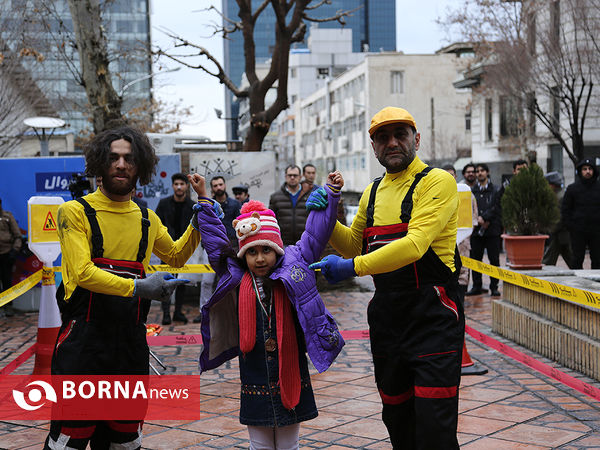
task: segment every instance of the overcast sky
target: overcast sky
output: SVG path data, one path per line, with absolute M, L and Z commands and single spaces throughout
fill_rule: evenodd
M 191 107 L 193 115 L 187 119 L 182 128 L 182 133 L 207 136 L 214 140 L 225 139 L 225 128 L 224 121 L 217 119 L 214 108 L 224 110 L 224 86 L 219 84 L 214 77 L 204 74 L 199 70 L 183 68 L 181 70 L 154 77 L 155 96 L 171 103 L 179 102 L 183 105 Z M 211 23 L 220 22 L 220 17 L 215 13 L 201 10 L 212 4 L 221 9 L 221 0 L 151 0 L 151 14 L 152 36 L 154 42 L 161 45 L 168 45 L 170 41 L 161 30 L 168 29 L 194 43 L 206 48 L 222 62 L 223 40 L 217 36 L 211 37 Z M 443 16 L 447 7 L 457 5 L 461 0 L 397 0 L 396 16 L 397 28 L 397 50 L 407 53 L 432 53 L 449 43 L 445 34 L 435 22 L 438 17 Z M 165 62 L 170 67 L 176 67 L 175 63 Z

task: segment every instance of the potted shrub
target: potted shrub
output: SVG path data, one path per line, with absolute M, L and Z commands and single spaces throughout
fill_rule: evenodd
M 514 175 L 501 198 L 502 220 L 506 232 L 503 236 L 509 267 L 517 269 L 541 269 L 545 241 L 553 227 L 560 220 L 560 213 L 556 197 L 549 185 L 540 167 L 533 163 L 531 167 L 522 169 L 518 174 Z

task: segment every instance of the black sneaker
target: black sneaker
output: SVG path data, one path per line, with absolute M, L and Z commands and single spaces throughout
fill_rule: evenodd
M 170 315 L 171 314 L 165 314 L 164 316 L 163 314 L 162 325 L 170 325 L 172 322 Z
M 184 322 L 182 323 L 187 324 L 188 322 L 188 320 L 186 316 L 181 312 L 175 312 L 173 315 L 173 321 Z
M 193 319 L 193 323 L 201 323 L 202 319 L 202 314 L 199 314 L 198 316 Z
M 501 296 L 500 292 L 496 289 L 491 289 L 490 295 L 494 297 L 499 297 Z
M 484 290 L 480 288 L 477 288 L 473 287 L 473 288 L 465 293 L 466 296 L 471 296 L 480 295 L 484 293 Z

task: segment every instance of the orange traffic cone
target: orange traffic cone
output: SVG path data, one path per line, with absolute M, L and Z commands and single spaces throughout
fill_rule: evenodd
M 482 375 L 487 373 L 489 369 L 479 366 L 477 363 L 473 362 L 467 350 L 466 344 L 466 340 L 464 340 L 463 343 L 462 361 L 461 368 L 461 375 Z
M 40 304 L 38 322 L 38 329 L 35 358 L 35 362 L 33 374 L 42 375 L 50 374 L 52 356 L 61 323 L 60 313 L 55 299 L 56 289 L 54 271 L 52 267 L 43 266 L 42 273 L 42 283 Z

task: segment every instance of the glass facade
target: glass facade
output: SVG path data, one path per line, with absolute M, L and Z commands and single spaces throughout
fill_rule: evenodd
M 23 64 L 56 110 L 60 118 L 66 121 L 69 128 L 77 134 L 92 129 L 87 112 L 87 98 L 84 88 L 77 83 L 73 71 L 80 71 L 78 52 L 69 45 L 67 34 L 72 33 L 73 27 L 67 0 L 53 0 L 51 15 L 46 19 L 48 30 L 40 20 L 30 21 L 23 27 L 22 12 L 36 16 L 36 0 L 12 0 L 12 9 L 2 8 L 3 22 L 12 20 L 11 32 L 5 25 L 0 35 L 13 51 L 17 51 L 23 46 L 22 39 L 13 32 L 16 26 L 22 26 L 26 38 L 35 43 L 35 49 L 43 53 L 45 59 L 41 63 L 24 60 Z M 109 67 L 113 76 L 113 86 L 119 92 L 126 84 L 151 74 L 151 58 L 148 51 L 150 46 L 149 0 L 115 0 L 106 4 L 103 15 L 111 62 Z M 131 85 L 123 94 L 123 113 L 139 106 L 142 102 L 151 100 L 151 79 L 145 79 Z M 62 41 L 66 42 L 62 47 L 68 63 L 61 58 L 56 50 Z
M 322 19 L 334 16 L 340 10 L 348 11 L 358 8 L 351 16 L 346 18 L 346 27 L 353 30 L 352 47 L 354 52 L 368 51 L 375 52 L 396 50 L 396 0 L 331 0 L 331 4 L 325 4 L 314 10 L 308 12 L 311 17 Z M 256 63 L 265 63 L 271 56 L 271 52 L 274 44 L 275 28 L 275 17 L 270 5 L 260 15 L 255 26 Z M 243 38 L 239 31 L 230 35 L 224 41 L 224 63 L 225 71 L 236 85 L 240 84 L 244 68 Z M 222 11 L 226 17 L 238 20 L 238 6 L 236 0 L 222 0 Z M 232 93 L 226 89 L 225 94 L 225 101 L 227 117 L 236 117 L 239 113 L 238 103 L 234 101 Z M 232 139 L 237 139 L 237 121 L 227 121 L 227 138 Z M 337 21 L 318 23 L 319 28 L 339 28 L 343 26 Z M 252 0 L 253 9 L 261 4 L 263 0 Z M 294 48 L 307 48 L 305 43 L 294 44 Z M 307 26 L 311 26 L 313 22 L 307 22 Z

